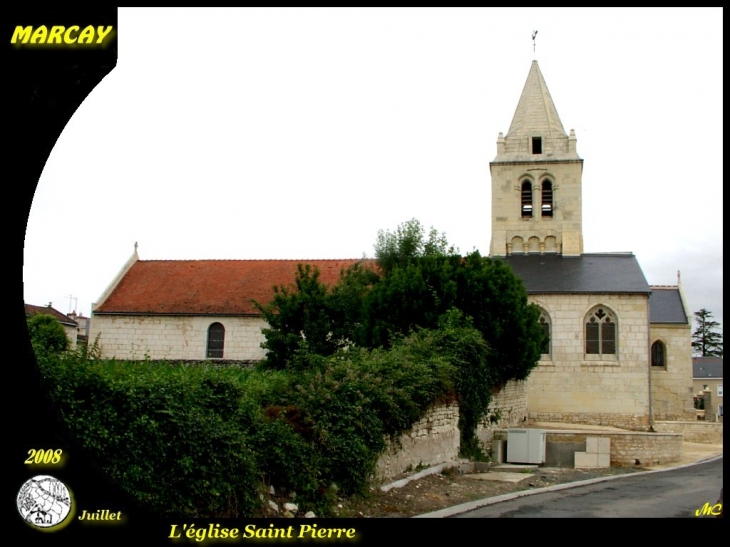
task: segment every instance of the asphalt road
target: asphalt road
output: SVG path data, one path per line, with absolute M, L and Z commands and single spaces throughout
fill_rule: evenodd
M 708 502 L 712 507 L 717 502 L 723 483 L 723 460 L 722 456 L 707 462 L 674 469 L 627 475 L 611 480 L 563 490 L 540 493 L 482 507 L 468 512 L 455 515 L 451 518 L 632 518 L 696 518 L 695 511 Z

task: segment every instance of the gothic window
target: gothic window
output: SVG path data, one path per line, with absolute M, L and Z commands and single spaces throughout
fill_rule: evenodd
M 528 181 L 524 181 L 521 186 L 521 216 L 524 218 L 528 217 L 532 217 L 533 203 L 533 199 L 532 184 Z
M 655 341 L 651 347 L 651 362 L 652 366 L 659 367 L 666 367 L 666 350 L 664 344 L 660 341 Z
M 553 217 L 553 186 L 551 181 L 546 180 L 542 182 L 542 200 L 541 211 L 542 217 Z
M 610 310 L 604 307 L 599 307 L 589 314 L 585 326 L 585 353 L 591 355 L 615 355 L 617 344 L 617 327 L 615 318 Z
M 546 312 L 541 310 L 541 314 L 539 320 L 539 322 L 544 331 L 546 335 L 546 339 L 544 340 L 541 352 L 544 355 L 550 355 L 551 339 L 551 328 L 549 316 Z
M 211 324 L 208 329 L 207 352 L 207 358 L 223 358 L 224 347 L 225 329 L 221 323 L 216 322 Z

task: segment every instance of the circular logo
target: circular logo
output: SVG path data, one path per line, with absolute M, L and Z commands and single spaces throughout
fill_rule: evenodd
M 24 520 L 37 527 L 44 528 L 54 527 L 63 522 L 70 512 L 72 503 L 70 493 L 66 485 L 59 480 L 49 475 L 38 475 L 25 482 L 21 487 L 17 496 L 17 508 Z

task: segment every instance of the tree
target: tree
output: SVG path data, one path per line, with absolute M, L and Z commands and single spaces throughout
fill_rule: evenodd
M 59 353 L 67 350 L 69 346 L 69 340 L 63 326 L 57 319 L 50 315 L 44 314 L 35 314 L 27 320 L 28 329 L 32 345 L 35 352 L 50 353 Z
M 319 278 L 320 271 L 310 265 L 298 264 L 294 287 L 278 286 L 274 287 L 274 297 L 268 305 L 264 306 L 254 300 L 254 304 L 268 324 L 262 331 L 266 339 L 260 346 L 268 351 L 266 365 L 277 370 L 287 368 L 294 360 L 298 352 L 303 351 L 325 356 L 333 354 L 340 345 L 338 340 L 333 336 L 331 316 L 327 300 L 328 288 Z
M 419 222 L 414 219 L 400 225 L 395 232 L 380 231 L 375 246 L 378 268 L 360 264 L 343 271 L 337 284 L 330 289 L 320 282 L 318 271 L 299 266 L 294 288 L 278 287 L 271 303 L 265 307 L 256 305 L 270 326 L 263 330 L 266 340 L 261 346 L 268 351 L 267 366 L 274 368 L 297 368 L 296 354 L 306 352 L 328 357 L 344 347 L 360 346 L 367 349 L 390 348 L 394 341 L 408 335 L 416 329 L 437 329 L 442 316 L 453 308 L 471 319 L 474 328 L 480 332 L 491 352 L 490 361 L 495 387 L 511 379 L 525 379 L 538 361 L 546 334 L 539 323 L 539 309 L 527 301 L 527 294 L 521 281 L 503 261 L 480 256 L 478 250 L 461 257 L 447 242 L 444 234 L 432 228 L 428 235 Z
M 712 313 L 704 308 L 694 313 L 694 317 L 698 324 L 692 336 L 692 345 L 694 353 L 699 356 L 706 357 L 723 357 L 723 337 L 722 332 L 718 332 L 719 322 L 712 320 Z
M 456 254 L 456 250 L 449 246 L 444 233 L 440 233 L 431 226 L 427 240 L 425 236 L 425 229 L 418 220 L 412 219 L 399 225 L 395 232 L 379 230 L 375 246 L 375 256 L 382 271 L 387 274 L 396 266 L 405 266 L 415 258 L 427 256 L 444 256 Z

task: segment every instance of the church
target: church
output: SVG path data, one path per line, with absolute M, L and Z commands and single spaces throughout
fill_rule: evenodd
M 539 363 L 526 381 L 526 405 L 530 420 L 616 426 L 636 430 L 652 429 L 655 420 L 695 420 L 692 399 L 691 323 L 679 278 L 676 286 L 650 286 L 633 253 L 584 253 L 582 227 L 582 160 L 578 154 L 575 132 L 566 133 L 537 62 L 533 61 L 507 135 L 499 133 L 496 156 L 490 164 L 492 192 L 490 256 L 505 260 L 524 283 L 529 299 L 541 309 L 540 321 L 550 338 Z M 269 302 L 273 286 L 293 283 L 298 260 L 139 260 L 136 247 L 134 253 L 92 308 L 90 342 L 97 338 L 103 358 L 211 361 L 252 363 L 264 358 L 262 327 L 267 326 L 250 301 Z M 320 270 L 324 283 L 335 283 L 341 270 L 359 260 L 306 260 Z

